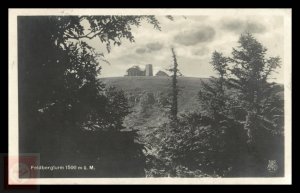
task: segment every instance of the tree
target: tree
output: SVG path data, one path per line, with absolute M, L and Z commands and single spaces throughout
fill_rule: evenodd
M 104 118 L 107 122 L 112 123 L 115 128 L 122 128 L 122 124 L 125 117 L 126 116 L 129 114 L 130 114 L 129 105 L 126 97 L 123 90 L 119 90 L 115 87 L 109 87 L 106 92 L 106 95 L 108 99 L 109 100 L 107 110 L 108 108 L 108 116 Z
M 252 36 L 252 35 L 248 33 L 246 34 L 242 34 L 239 40 L 239 44 L 240 44 L 238 49 L 233 49 L 231 61 L 234 65 L 231 71 L 233 76 L 230 80 L 231 82 L 231 86 L 237 89 L 241 92 L 240 96 L 244 104 L 243 104 L 247 112 L 245 127 L 248 133 L 249 143 L 251 143 L 253 139 L 253 133 L 256 128 L 255 124 L 257 123 L 258 116 L 260 115 L 264 107 L 265 100 L 266 100 L 270 97 L 272 88 L 276 84 L 267 82 L 268 81 L 272 72 L 280 66 L 280 58 L 276 57 L 266 58 L 266 53 L 267 49 Z
M 279 65 L 279 58 L 265 58 L 266 50 L 251 34 L 241 34 L 239 49 L 234 49 L 232 57 L 226 57 L 221 53 L 214 51 L 210 63 L 218 76 L 202 81 L 201 88 L 199 92 L 199 101 L 203 107 L 200 113 L 196 112 L 181 114 L 177 117 L 176 132 L 170 122 L 163 125 L 151 134 L 150 145 L 156 146 L 154 153 L 150 163 L 152 167 L 149 171 L 151 176 L 193 177 L 198 176 L 249 177 L 282 176 L 284 167 L 283 160 L 284 156 L 283 145 L 283 102 L 281 97 L 282 87 L 277 84 L 269 82 L 270 75 Z M 176 80 L 173 88 L 177 88 Z M 172 68 L 172 72 L 177 71 Z
M 210 63 L 217 76 L 201 82 L 201 88 L 198 94 L 200 103 L 203 108 L 202 111 L 202 119 L 206 120 L 206 123 L 202 121 L 194 123 L 199 126 L 209 125 L 205 127 L 206 132 L 202 132 L 200 137 L 208 140 L 196 149 L 201 149 L 203 153 L 202 157 L 206 157 L 209 159 L 204 159 L 203 164 L 206 166 L 202 169 L 212 174 L 214 173 L 221 176 L 235 176 L 238 169 L 237 167 L 240 163 L 240 158 L 242 157 L 243 147 L 241 140 L 243 133 L 240 129 L 240 124 L 238 124 L 232 114 L 231 109 L 235 104 L 235 100 L 232 100 L 233 91 L 228 89 L 229 63 L 229 59 L 219 52 L 214 51 Z M 190 117 L 196 116 L 192 114 L 188 116 Z
M 172 73 L 171 78 L 172 76 L 172 94 L 171 107 L 170 111 L 171 115 L 171 120 L 172 120 L 174 124 L 176 124 L 178 120 L 177 121 L 178 107 L 178 94 L 179 90 L 178 85 L 177 86 L 178 81 L 177 77 L 181 75 L 180 70 L 179 72 L 178 66 L 176 54 L 174 48 L 171 48 L 172 55 L 173 59 L 173 64 L 172 68 L 168 69 L 168 71 Z
M 21 105 L 25 112 L 24 116 L 29 115 L 27 120 L 38 116 L 40 111 L 47 107 L 48 109 L 59 101 L 63 103 L 58 106 L 69 109 L 72 104 L 61 97 L 65 97 L 69 100 L 76 101 L 80 94 L 79 90 L 85 89 L 85 85 L 89 85 L 89 88 L 94 88 L 94 96 L 99 95 L 104 88 L 96 77 L 100 74 L 101 66 L 98 64 L 104 60 L 104 55 L 97 52 L 84 41 L 88 39 L 98 38 L 106 45 L 109 52 L 111 48 L 111 44 L 116 45 L 121 45 L 122 39 L 127 39 L 132 42 L 135 40 L 131 32 L 131 26 L 140 26 L 142 20 L 145 20 L 152 24 L 156 29 L 160 29 L 159 24 L 154 16 L 54 16 L 49 17 L 19 17 L 19 33 L 20 45 L 19 50 L 20 58 L 19 62 L 21 71 L 25 73 L 20 74 L 20 87 L 22 88 Z
M 242 34 L 239 42 L 241 46 L 237 49 L 234 49 L 232 58 L 224 57 L 222 53 L 214 52 L 210 62 L 218 77 L 212 77 L 207 81 L 202 81 L 202 87 L 199 93 L 199 101 L 203 108 L 201 113 L 182 114 L 179 119 L 178 126 L 180 133 L 168 132 L 172 134 L 165 137 L 165 142 L 161 146 L 165 148 L 166 156 L 171 158 L 171 171 L 176 171 L 174 175 L 178 175 L 177 166 L 182 166 L 195 175 L 197 170 L 213 176 L 271 176 L 282 175 L 283 163 L 283 134 L 282 130 L 283 126 L 283 103 L 277 93 L 280 89 L 277 84 L 269 82 L 269 76 L 279 65 L 279 58 L 265 58 L 266 50 L 258 41 L 253 38 L 251 34 Z
M 282 144 L 277 136 L 282 136 L 283 126 L 277 122 L 282 119 L 283 113 L 278 107 L 282 102 L 275 94 L 275 90 L 277 87 L 276 83 L 270 82 L 270 76 L 280 65 L 280 57 L 266 57 L 267 49 L 249 33 L 247 33 L 240 36 L 238 48 L 234 48 L 230 60 L 233 66 L 230 70 L 232 76 L 230 78 L 230 86 L 239 91 L 238 97 L 240 101 L 240 106 L 245 112 L 245 118 L 242 122 L 244 128 L 247 133 L 247 140 L 249 153 L 252 161 L 249 161 L 256 163 L 253 165 L 262 166 L 255 169 L 257 170 L 264 171 L 266 167 L 266 163 L 274 150 L 274 142 L 270 142 L 276 138 L 277 138 L 279 144 Z M 282 149 L 280 145 L 275 148 L 279 151 Z M 269 145 L 264 142 L 269 141 Z M 273 103 L 275 99 L 277 104 Z M 270 108 L 273 109 L 270 113 Z
M 222 53 L 216 51 L 212 53 L 212 58 L 210 62 L 210 63 L 213 67 L 214 71 L 216 72 L 218 77 L 211 77 L 207 82 L 203 81 L 201 83 L 201 87 L 202 87 L 198 94 L 199 98 L 199 101 L 209 113 L 210 116 L 215 119 L 222 118 L 219 116 L 224 116 L 225 112 L 227 109 L 226 104 L 228 101 L 228 96 L 226 96 L 226 88 L 228 64 L 228 58 L 224 57 Z
M 123 93 L 112 89 L 107 89 L 103 83 L 97 78 L 100 74 L 101 68 L 101 62 L 106 62 L 103 53 L 96 53 L 94 49 L 88 45 L 87 40 L 95 38 L 99 38 L 102 43 L 106 45 L 108 52 L 113 44 L 119 46 L 125 38 L 133 43 L 134 39 L 131 30 L 132 26 L 139 27 L 144 19 L 156 29 L 160 29 L 158 20 L 153 16 L 47 16 L 35 17 L 18 17 L 18 53 L 20 97 L 20 135 L 22 135 L 20 152 L 41 152 L 42 164 L 48 161 L 63 160 L 70 163 L 76 160 L 79 154 L 76 149 L 80 143 L 84 147 L 80 153 L 93 152 L 93 162 L 99 154 L 96 147 L 94 152 L 86 144 L 95 144 L 87 139 L 82 139 L 82 131 L 86 133 L 97 132 L 98 140 L 103 140 L 103 130 L 114 130 L 115 134 L 106 136 L 122 136 L 121 140 L 127 140 L 129 145 L 127 151 L 141 151 L 135 143 L 131 133 L 127 134 L 120 134 L 122 120 L 128 112 L 126 101 Z M 104 148 L 115 146 L 124 150 L 127 146 L 120 147 L 120 143 L 116 140 L 106 140 L 107 144 L 102 144 Z

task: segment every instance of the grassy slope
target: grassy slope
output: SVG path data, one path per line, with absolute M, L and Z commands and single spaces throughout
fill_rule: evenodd
M 158 98 L 158 93 L 170 93 L 171 77 L 144 77 L 118 77 L 102 78 L 102 80 L 105 84 L 117 87 L 119 89 L 123 89 L 126 93 L 130 93 L 136 96 L 141 95 L 144 91 L 151 92 Z M 178 101 L 179 113 L 189 111 L 200 110 L 201 108 L 197 99 L 197 95 L 201 87 L 201 83 L 209 80 L 206 78 L 180 77 L 179 76 L 178 83 L 180 90 Z M 163 113 L 163 109 L 155 103 L 152 107 L 148 109 L 148 116 L 141 115 L 139 110 L 140 108 L 139 104 L 135 104 L 132 109 L 132 110 L 136 112 L 126 117 L 124 122 L 126 127 L 132 129 L 143 130 L 148 127 L 154 127 L 158 126 L 163 123 L 166 119 L 166 115 Z M 283 96 L 283 88 L 280 84 L 276 93 Z
M 108 85 L 112 85 L 118 87 L 116 88 L 122 89 L 126 92 L 134 93 L 142 90 L 151 92 L 155 93 L 157 92 L 161 92 L 165 93 L 170 92 L 171 78 L 169 77 L 113 77 L 111 78 L 103 78 L 102 81 Z M 198 105 L 197 100 L 197 94 L 200 89 L 201 81 L 205 81 L 208 80 L 204 78 L 184 77 L 179 77 L 178 82 L 179 88 L 181 89 L 179 95 L 179 111 L 186 110 L 193 108 Z

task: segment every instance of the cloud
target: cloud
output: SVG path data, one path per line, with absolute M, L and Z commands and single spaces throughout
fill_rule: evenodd
M 132 53 L 127 53 L 129 54 L 125 54 L 118 57 L 116 59 L 120 65 L 137 64 L 135 63 L 142 62 L 143 64 L 144 60 L 144 57 L 141 55 L 136 54 Z
M 158 51 L 162 49 L 163 48 L 163 44 L 159 43 L 160 42 L 157 42 L 153 43 L 149 43 L 144 46 L 146 47 L 141 47 L 136 49 L 136 53 L 139 54 L 150 53 L 154 51 Z
M 180 69 L 185 76 L 193 76 L 198 77 L 207 76 L 207 77 L 215 75 L 211 65 L 209 63 L 211 56 L 211 52 L 215 50 L 222 52 L 226 56 L 231 56 L 232 48 L 237 46 L 237 42 L 241 33 L 248 29 L 268 50 L 267 54 L 271 56 L 283 56 L 284 21 L 282 16 L 274 16 L 250 15 L 237 14 L 233 16 L 217 14 L 204 17 L 196 16 L 186 16 L 186 20 L 183 16 L 175 16 L 173 22 L 163 16 L 161 20 L 162 31 L 154 30 L 152 26 L 146 24 L 139 28 L 133 28 L 133 34 L 135 38 L 135 42 L 123 41 L 123 45 L 114 47 L 111 53 L 105 55 L 107 60 L 112 64 L 110 65 L 104 64 L 101 74 L 102 77 L 117 76 L 122 76 L 126 73 L 126 69 L 134 65 L 139 65 L 144 68 L 144 64 L 152 63 L 154 71 L 168 68 L 172 63 L 172 55 L 169 47 L 174 45 Z M 102 43 L 97 40 L 93 46 L 100 52 L 106 49 L 98 46 Z M 280 69 L 277 77 L 283 81 L 283 70 Z
M 140 54 L 144 54 L 147 50 L 144 48 L 137 48 L 136 51 L 136 53 Z
M 208 20 L 211 16 L 207 15 L 199 15 L 195 16 L 183 16 L 186 17 L 188 19 L 193 20 L 198 22 L 201 21 L 201 22 L 204 21 Z
M 214 39 L 215 35 L 215 29 L 209 26 L 201 26 L 196 30 L 194 30 L 182 32 L 178 34 L 174 37 L 175 42 L 187 46 L 195 45 L 202 42 L 210 42 Z
M 207 47 L 204 47 L 200 48 L 192 50 L 192 54 L 196 56 L 203 56 L 208 54 L 209 53 L 209 49 Z
M 263 24 L 256 22 L 248 20 L 244 21 L 243 20 L 235 19 L 236 20 L 232 20 L 222 21 L 222 25 L 221 23 L 223 29 L 231 31 L 237 33 L 249 32 L 252 33 L 263 33 L 266 31 L 266 27 Z
M 163 45 L 161 43 L 155 42 L 157 43 L 149 43 L 145 46 L 147 47 L 149 51 L 157 51 L 161 49 L 162 49 Z

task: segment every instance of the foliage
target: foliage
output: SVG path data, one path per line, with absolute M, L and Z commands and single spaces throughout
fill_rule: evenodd
M 212 78 L 207 82 L 202 82 L 202 87 L 199 93 L 199 101 L 203 108 L 202 112 L 185 113 L 180 115 L 177 122 L 175 131 L 171 120 L 150 134 L 151 153 L 148 157 L 148 175 L 155 176 L 194 177 L 199 176 L 219 176 L 228 177 L 247 176 L 251 177 L 258 176 L 283 176 L 283 104 L 282 97 L 277 94 L 281 85 L 269 82 L 270 75 L 279 66 L 280 58 L 266 58 L 266 49 L 250 34 L 242 34 L 239 41 L 239 47 L 232 52 L 232 57 L 225 57 L 220 53 L 215 51 L 212 56 L 211 63 L 218 76 Z
M 263 112 L 268 105 L 271 99 L 275 83 L 269 83 L 268 81 L 271 74 L 276 68 L 280 66 L 280 58 L 276 57 L 266 58 L 266 53 L 267 49 L 262 46 L 251 34 L 242 34 L 239 40 L 240 45 L 238 49 L 233 49 L 232 53 L 233 57 L 230 59 L 233 64 L 233 68 L 231 70 L 232 77 L 230 79 L 230 86 L 240 91 L 241 94 L 239 99 L 242 101 L 242 105 L 247 113 L 245 127 L 248 133 L 249 140 L 250 144 L 253 140 L 252 135 L 259 126 L 253 125 L 259 123 L 263 124 L 267 124 L 264 119 Z M 273 130 L 277 128 L 268 128 Z
M 178 104 L 178 95 L 179 89 L 177 83 L 178 85 L 178 82 L 177 77 L 181 75 L 180 70 L 179 72 L 178 66 L 176 54 L 174 48 L 171 48 L 172 55 L 173 59 L 173 63 L 172 67 L 167 70 L 172 73 L 171 78 L 172 76 L 172 94 L 170 114 L 172 121 L 175 125 L 177 122 Z
M 229 98 L 229 94 L 227 90 L 226 89 L 226 77 L 228 76 L 227 71 L 228 65 L 227 61 L 228 59 L 222 55 L 223 54 L 216 51 L 215 51 L 212 56 L 211 65 L 212 65 L 214 70 L 217 72 L 218 78 L 212 77 L 211 78 L 207 83 L 202 81 L 201 87 L 203 88 L 198 92 L 199 98 L 199 102 L 202 104 L 209 114 L 211 116 L 218 119 L 227 114 L 228 115 Z
M 154 16 L 53 16 L 37 17 L 27 16 L 18 18 L 19 57 L 19 63 L 20 109 L 20 132 L 23 137 L 20 142 L 22 145 L 21 152 L 41 152 L 42 162 L 58 160 L 72 161 L 77 157 L 69 150 L 78 142 L 69 139 L 83 133 L 97 132 L 100 140 L 104 139 L 100 135 L 104 136 L 108 132 L 115 132 L 114 135 L 106 135 L 112 140 L 102 144 L 104 148 L 109 148 L 110 144 L 119 145 L 112 138 L 119 135 L 123 136 L 122 140 L 129 140 L 128 144 L 133 144 L 125 151 L 140 152 L 142 148 L 134 143 L 133 133 L 120 131 L 123 119 L 129 113 L 127 101 L 123 92 L 112 88 L 108 88 L 98 79 L 101 69 L 100 62 L 106 62 L 103 53 L 98 53 L 87 43 L 89 39 L 99 38 L 102 43 L 106 45 L 107 50 L 111 51 L 111 45 L 120 46 L 124 38 L 133 43 L 134 39 L 131 30 L 133 26 L 139 27 L 143 20 L 153 25 L 155 29 L 160 29 L 159 23 Z M 90 145 L 96 145 L 95 140 L 84 139 L 81 143 L 84 152 L 89 150 Z M 93 162 L 100 152 L 94 151 Z M 131 162 L 136 158 L 131 157 Z M 66 157 L 60 160 L 59 157 Z
M 259 172 L 264 172 L 268 161 L 274 159 L 274 155 L 277 153 L 276 160 L 280 162 L 280 168 L 283 169 L 282 161 L 283 153 L 283 100 L 279 96 L 275 94 L 275 90 L 279 86 L 274 83 L 270 82 L 270 76 L 280 65 L 280 57 L 273 57 L 267 58 L 266 53 L 267 49 L 250 34 L 246 34 L 242 34 L 239 40 L 239 46 L 237 49 L 233 49 L 230 61 L 233 67 L 230 69 L 231 75 L 229 79 L 230 87 L 238 90 L 240 94 L 238 98 L 241 102 L 240 105 L 246 115 L 243 122 L 242 120 L 243 128 L 247 133 L 247 140 L 248 148 L 251 149 L 250 156 L 254 165 L 262 166 L 255 169 Z M 274 152 L 275 148 L 278 152 Z M 281 157 L 277 155 L 281 153 Z
M 242 140 L 235 144 L 244 147 L 244 151 L 238 151 L 241 155 L 236 165 L 232 165 L 236 176 L 238 172 L 238 164 L 244 163 L 244 172 L 248 175 L 269 175 L 266 171 L 266 164 L 273 156 L 274 149 L 281 151 L 282 140 L 280 139 L 282 135 L 282 117 L 283 101 L 275 93 L 276 84 L 268 82 L 271 74 L 279 65 L 280 59 L 277 57 L 266 58 L 266 49 L 250 34 L 242 34 L 239 40 L 239 47 L 232 52 L 232 57 L 227 58 L 223 57 L 221 53 L 214 52 L 211 63 L 220 77 L 212 79 L 209 86 L 206 84 L 199 95 L 201 101 L 208 104 L 207 111 L 213 111 L 214 122 L 224 121 L 233 119 L 237 127 L 235 130 L 237 136 L 245 136 Z M 225 133 L 229 130 L 232 125 L 225 127 Z M 224 88 L 235 92 L 226 93 Z M 235 115 L 234 111 L 238 109 L 239 113 Z M 274 146 L 276 139 L 278 144 Z M 284 157 L 282 152 L 281 157 Z M 280 158 L 277 156 L 277 160 Z

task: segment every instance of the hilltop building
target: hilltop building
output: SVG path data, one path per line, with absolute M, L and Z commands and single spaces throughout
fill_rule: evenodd
M 125 76 L 153 76 L 153 71 L 152 64 L 147 64 L 145 68 L 145 70 L 141 70 L 139 66 L 134 66 L 130 68 L 127 71 L 127 75 Z
M 145 70 L 143 70 L 138 66 L 134 66 L 128 69 L 127 70 L 127 74 L 124 76 L 153 76 L 153 68 L 152 64 L 148 64 L 145 66 Z M 155 76 L 169 76 L 166 72 L 162 71 L 158 71 Z
M 169 76 L 166 72 L 162 71 L 158 71 L 156 74 L 156 76 Z
M 132 67 L 127 70 L 127 75 L 125 76 L 145 76 L 145 71 L 141 70 L 139 66 L 134 66 Z

